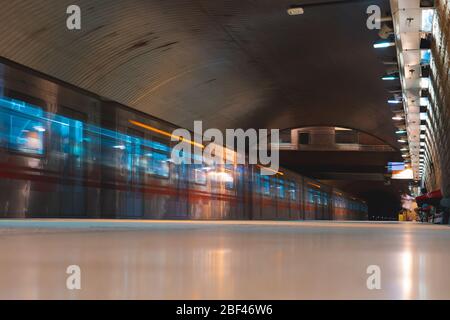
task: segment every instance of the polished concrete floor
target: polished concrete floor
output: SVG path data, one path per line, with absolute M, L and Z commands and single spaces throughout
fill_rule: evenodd
M 450 227 L 409 223 L 320 222 L 220 222 L 158 221 L 0 220 L 0 299 L 261 299 L 415 299 L 450 298 Z M 77 264 L 81 269 L 81 290 L 68 290 L 66 286 L 66 267 Z M 368 265 L 379 265 L 381 290 L 369 290 L 366 286 Z

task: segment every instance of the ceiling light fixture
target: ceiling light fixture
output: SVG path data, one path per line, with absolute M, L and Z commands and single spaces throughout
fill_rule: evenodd
M 291 6 L 293 7 L 288 8 L 287 11 L 288 15 L 294 16 L 296 15 L 300 15 L 304 14 L 304 9 L 301 7 Z
M 381 79 L 385 81 L 390 81 L 399 79 L 399 78 L 395 76 L 390 75 L 388 76 L 383 76 Z
M 373 45 L 373 46 L 375 49 L 384 48 L 395 46 L 395 42 L 390 42 L 385 41 L 381 42 L 378 42 L 374 44 Z

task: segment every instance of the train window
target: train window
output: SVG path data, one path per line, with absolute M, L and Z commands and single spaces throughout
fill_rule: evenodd
M 152 156 L 152 154 L 150 150 L 146 148 L 142 148 L 141 151 L 141 155 L 140 159 L 139 164 L 140 169 L 144 171 L 143 172 L 151 174 L 150 173 L 149 171 L 148 171 L 150 167 L 150 159 Z
M 289 199 L 294 201 L 297 200 L 297 185 L 294 181 L 290 181 L 289 184 L 289 189 L 288 191 L 289 195 Z
M 261 184 L 262 183 L 260 174 L 254 172 L 252 178 L 253 176 L 254 187 L 255 193 L 259 193 L 258 194 L 262 193 L 262 189 Z
M 270 195 L 270 180 L 269 176 L 265 175 L 262 175 L 260 176 L 261 180 L 261 191 L 263 195 Z
M 125 135 L 116 132 L 116 139 L 109 139 L 102 138 L 102 144 L 108 145 L 112 148 L 113 152 L 110 153 L 111 157 L 110 160 L 111 162 L 108 161 L 108 163 L 113 165 L 118 164 L 118 171 L 122 177 L 126 177 L 128 171 L 131 171 L 132 164 L 131 157 L 131 144 L 129 140 Z
M 5 129 L 2 133 L 4 146 L 6 146 L 11 150 L 31 155 L 43 155 L 45 150 L 44 139 L 44 135 L 47 128 L 47 123 L 43 118 L 43 109 L 31 105 L 25 102 L 4 97 L 0 99 L 2 108 L 0 109 L 1 127 Z
M 176 170 L 175 171 L 177 175 L 176 179 L 177 179 L 181 181 L 189 181 L 189 174 L 188 165 L 185 163 L 181 163 L 175 166 Z
M 322 198 L 322 193 L 319 191 L 315 191 L 315 195 L 317 203 L 320 205 L 324 204 L 323 203 Z
M 174 174 L 176 174 L 176 179 L 180 180 L 187 181 L 191 180 L 189 168 L 189 164 L 187 164 L 189 161 L 189 157 L 190 155 L 182 150 L 180 150 L 178 155 L 180 163 L 175 164 L 174 166 L 175 170 L 174 169 Z
M 319 205 L 322 205 L 323 203 L 322 196 L 322 192 L 321 192 L 318 190 L 310 188 L 308 188 L 308 201 L 311 203 L 315 203 Z
M 168 163 L 169 158 L 167 154 L 163 153 L 156 152 L 152 152 L 152 156 L 150 157 L 148 174 L 149 173 L 155 175 L 155 176 L 167 178 L 169 177 L 169 161 Z
M 227 174 L 227 178 L 225 180 L 225 188 L 230 190 L 234 189 L 234 178 L 233 174 L 235 171 L 234 165 L 230 164 L 225 164 L 225 173 Z
M 277 182 L 277 194 L 279 198 L 284 199 L 285 197 L 285 187 L 284 180 L 280 179 L 278 179 Z
M 324 206 L 328 206 L 329 200 L 329 196 L 327 192 L 322 192 L 323 198 L 323 202 Z
M 220 186 L 224 185 L 228 189 L 234 189 L 234 176 L 233 178 L 234 167 L 229 165 L 223 165 L 215 163 L 215 161 L 207 161 L 208 165 L 207 170 L 207 174 L 212 186 Z
M 315 199 L 314 190 L 310 188 L 308 188 L 308 202 L 310 203 L 314 203 L 315 201 Z
M 109 130 L 92 126 L 86 126 L 86 133 L 91 145 L 98 145 L 99 147 L 93 155 L 101 159 L 103 165 L 110 167 L 118 167 L 122 174 L 125 174 L 125 170 L 131 165 L 127 161 L 127 148 L 129 148 L 129 144 L 123 135 Z
M 150 145 L 152 150 L 146 154 L 147 158 L 147 173 L 148 173 L 157 177 L 165 178 L 169 178 L 170 172 L 170 168 L 169 164 L 170 158 L 170 147 L 164 143 L 159 141 L 151 141 Z
M 102 163 L 107 166 L 113 167 L 117 169 L 121 176 L 126 177 L 131 177 L 129 174 L 135 166 L 139 166 L 139 161 L 135 161 L 132 155 L 141 153 L 141 143 L 139 138 L 129 136 L 119 132 L 93 126 L 86 125 L 86 131 L 87 138 L 91 145 L 93 144 L 97 144 L 101 147 L 98 151 L 101 155 Z
M 34 121 L 23 117 L 17 116 L 10 116 L 10 139 L 9 144 L 10 148 L 24 153 L 42 155 L 44 152 L 44 132 L 46 131 L 45 127 L 42 122 L 38 121 Z
M 131 145 L 130 152 L 128 156 L 128 161 L 130 164 L 130 168 L 131 176 L 129 177 L 133 183 L 135 182 L 139 182 L 142 173 L 148 165 L 147 158 L 149 158 L 145 155 L 151 152 L 146 152 L 144 147 L 142 144 L 144 137 L 144 133 L 138 130 L 131 128 L 127 128 L 127 134 L 130 135 Z
M 129 146 L 124 147 L 126 148 L 116 148 L 116 154 L 118 155 L 119 161 L 119 171 L 121 175 L 122 176 L 126 177 L 127 176 L 127 172 L 131 170 L 131 160 L 130 155 L 131 155 Z
M 221 173 L 222 172 L 221 167 L 215 164 L 215 161 L 205 158 L 205 163 L 206 161 L 205 167 L 206 173 L 207 171 L 207 176 L 210 182 L 210 185 L 215 187 L 220 186 L 223 181 L 223 177 Z
M 182 150 L 180 150 L 178 154 L 179 165 L 181 166 L 185 166 L 189 164 L 190 163 L 193 163 L 193 161 L 191 162 L 191 155 L 189 153 L 185 152 Z
M 193 175 L 193 179 L 194 183 L 202 185 L 206 185 L 207 181 L 207 176 L 205 168 L 203 165 L 191 164 Z
M 8 130 L 9 132 L 8 118 L 7 113 L 4 111 L 3 106 L 3 100 L 4 99 L 0 98 L 0 147 L 3 148 L 7 148 L 9 139 Z
M 61 151 L 64 153 L 69 154 L 73 157 L 73 162 L 74 166 L 80 168 L 82 165 L 82 157 L 85 151 L 84 148 L 84 123 L 87 117 L 85 114 L 63 106 L 59 106 L 59 111 L 57 112 L 63 116 L 55 115 L 52 124 L 52 132 L 54 135 L 52 138 L 53 143 L 57 143 L 56 135 L 59 135 L 61 139 L 59 142 Z

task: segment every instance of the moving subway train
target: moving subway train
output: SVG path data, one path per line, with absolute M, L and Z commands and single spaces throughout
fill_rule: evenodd
M 173 164 L 170 159 L 171 149 L 174 145 L 169 136 L 176 127 L 170 124 L 75 88 L 5 61 L 0 67 L 0 217 L 23 218 L 41 217 L 90 218 L 192 219 L 367 219 L 367 204 L 327 185 L 283 169 L 274 176 L 260 175 L 260 167 L 249 165 L 217 165 L 207 161 L 202 164 Z

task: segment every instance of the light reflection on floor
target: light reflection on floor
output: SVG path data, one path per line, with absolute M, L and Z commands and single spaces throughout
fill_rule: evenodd
M 0 220 L 0 299 L 79 299 L 285 299 L 407 299 L 450 298 L 450 227 L 404 223 L 304 222 L 224 222 L 138 221 Z M 82 290 L 69 291 L 66 287 L 66 267 L 73 264 L 80 265 Z M 368 276 L 365 269 L 370 265 L 378 265 L 381 269 L 381 290 L 368 290 L 366 284 Z

